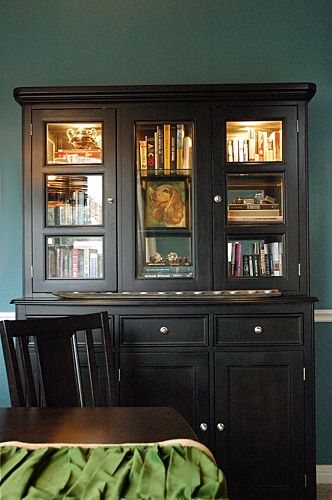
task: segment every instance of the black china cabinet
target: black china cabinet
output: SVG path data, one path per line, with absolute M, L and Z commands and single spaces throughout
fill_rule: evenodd
M 173 406 L 191 423 L 199 439 L 210 447 L 227 477 L 231 499 L 315 499 L 315 475 L 313 309 L 315 299 L 310 297 L 308 242 L 307 107 L 316 90 L 313 83 L 261 84 L 16 88 L 13 95 L 23 108 L 24 236 L 24 297 L 13 300 L 18 318 L 57 316 L 107 310 L 113 335 L 114 360 L 121 406 Z

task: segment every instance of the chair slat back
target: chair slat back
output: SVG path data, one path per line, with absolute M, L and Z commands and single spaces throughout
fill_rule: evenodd
M 0 330 L 12 406 L 46 406 L 50 407 L 91 406 L 116 406 L 118 401 L 115 383 L 111 336 L 107 312 L 70 316 L 58 318 L 43 318 L 0 322 Z

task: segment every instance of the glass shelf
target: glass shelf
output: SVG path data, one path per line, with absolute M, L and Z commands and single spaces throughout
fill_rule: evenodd
M 232 163 L 263 162 L 283 162 L 283 150 L 282 146 L 283 132 L 283 123 L 280 119 L 275 121 L 230 121 L 226 122 L 226 162 Z

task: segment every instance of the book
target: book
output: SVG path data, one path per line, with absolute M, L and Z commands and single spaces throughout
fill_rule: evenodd
M 278 242 L 272 242 L 270 245 L 270 252 L 272 256 L 272 264 L 271 271 L 274 277 L 275 276 L 281 276 L 280 271 L 280 262 L 279 247 Z
M 91 249 L 89 251 L 89 277 L 92 278 L 96 278 L 98 277 L 97 270 L 97 262 L 98 258 L 97 254 L 97 250 Z
M 253 255 L 249 254 L 248 256 L 249 264 L 249 276 L 254 276 L 253 259 Z
M 78 278 L 79 276 L 79 252 L 78 248 L 73 248 L 72 251 L 72 278 Z
M 147 143 L 146 139 L 139 141 L 140 147 L 140 166 L 141 174 L 143 175 L 147 175 Z
M 158 171 L 163 173 L 164 169 L 164 129 L 163 125 L 158 125 L 157 128 L 157 136 L 158 140 L 157 142 L 158 160 Z
M 171 125 L 169 124 L 164 124 L 164 173 L 166 174 L 170 174 L 171 153 L 171 142 L 170 131 Z
M 255 204 L 237 203 L 229 203 L 228 205 L 228 209 L 231 210 L 245 210 L 243 211 L 250 210 L 254 210 L 258 211 L 265 210 L 269 211 L 270 210 L 279 210 L 279 204 L 273 203 L 259 203 Z
M 249 263 L 249 256 L 248 254 L 244 254 L 243 257 L 243 276 L 246 277 L 250 276 Z
M 249 160 L 249 144 L 248 140 L 243 140 L 243 162 L 248 162 Z
M 171 152 L 170 163 L 171 173 L 175 173 L 176 171 L 176 151 L 177 133 L 177 129 L 175 125 L 171 125 L 170 136 Z
M 232 140 L 228 140 L 227 143 L 227 161 L 229 162 L 233 162 L 233 142 Z
M 159 169 L 159 163 L 158 146 L 158 133 L 156 130 L 154 133 L 154 151 L 155 163 L 154 161 L 155 167 L 155 173 L 158 173 Z
M 282 130 L 277 130 L 279 131 L 274 131 L 270 134 L 269 139 L 271 140 L 272 144 L 273 157 L 273 161 L 282 161 Z
M 255 130 L 252 128 L 250 128 L 248 132 L 248 138 L 249 136 L 248 143 L 248 160 L 251 161 L 255 161 Z
M 187 136 L 185 136 L 183 142 L 183 169 L 187 170 L 191 169 L 192 159 L 192 141 L 191 137 Z
M 258 131 L 258 161 L 265 161 L 267 156 L 267 132 L 263 131 Z
M 147 167 L 148 173 L 154 171 L 155 169 L 155 140 L 154 136 L 148 136 L 146 137 L 147 147 Z
M 183 157 L 184 139 L 184 135 L 185 133 L 184 128 L 184 124 L 177 124 L 177 131 L 176 152 L 176 160 L 177 170 L 182 170 L 183 168 Z
M 237 277 L 241 277 L 243 273 L 242 251 L 242 246 L 240 242 L 235 242 L 235 267 L 234 276 Z
M 266 276 L 266 262 L 264 250 L 264 244 L 260 242 L 259 247 L 260 266 L 260 275 L 262 276 Z
M 239 162 L 239 140 L 238 138 L 234 138 L 233 141 L 233 161 L 235 162 Z

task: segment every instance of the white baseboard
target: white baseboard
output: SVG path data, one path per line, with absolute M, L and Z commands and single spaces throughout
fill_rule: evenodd
M 14 320 L 15 318 L 15 312 L 0 312 L 0 321 L 5 320 Z
M 332 484 L 332 464 L 328 464 L 330 465 L 317 465 L 316 468 L 316 473 L 317 483 L 320 484 Z
M 322 310 L 324 309 L 318 309 L 314 311 L 314 316 L 315 322 L 319 323 L 323 323 L 328 322 L 328 323 L 332 322 L 332 310 L 330 309 Z

